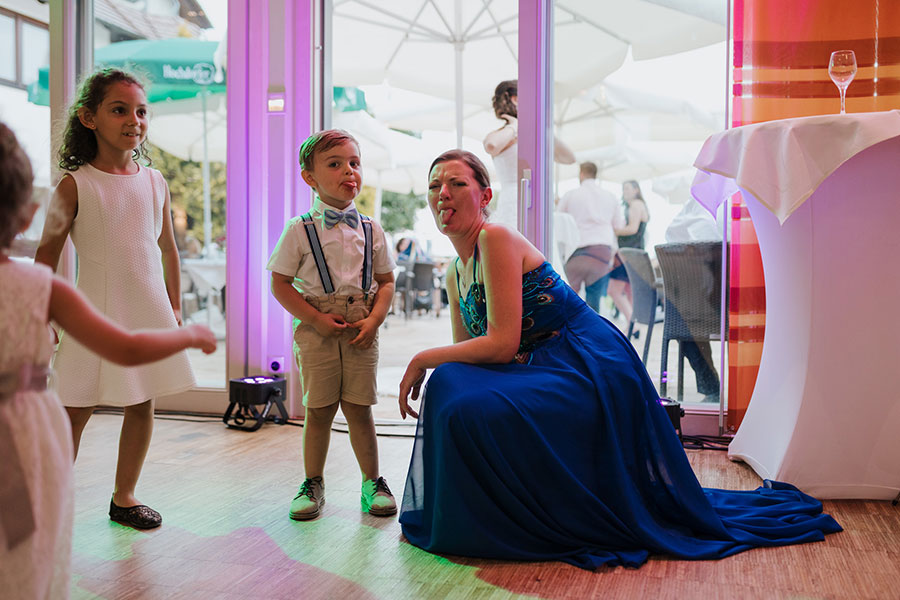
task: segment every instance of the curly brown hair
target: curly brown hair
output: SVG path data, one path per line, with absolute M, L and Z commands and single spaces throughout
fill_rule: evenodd
M 19 144 L 14 133 L 4 123 L 0 122 L 0 250 L 8 249 L 24 223 L 27 213 L 25 208 L 31 200 L 33 175 L 30 160 Z
M 120 82 L 139 86 L 142 90 L 146 90 L 145 84 L 136 74 L 116 68 L 105 68 L 96 71 L 87 76 L 80 85 L 77 97 L 68 110 L 62 144 L 58 153 L 59 167 L 65 170 L 73 171 L 94 159 L 98 151 L 96 136 L 94 131 L 84 126 L 79 119 L 78 112 L 83 108 L 93 113 L 97 111 L 111 85 Z M 133 160 L 143 159 L 149 165 L 151 161 L 143 141 L 133 152 Z
M 502 118 L 502 115 L 506 114 L 517 118 L 517 107 L 511 98 L 517 95 L 517 80 L 507 80 L 499 83 L 496 88 L 492 100 L 493 109 L 497 118 Z

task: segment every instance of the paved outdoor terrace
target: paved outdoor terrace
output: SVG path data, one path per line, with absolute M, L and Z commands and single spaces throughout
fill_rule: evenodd
M 408 319 L 400 314 L 390 314 L 380 331 L 380 353 L 378 377 L 379 402 L 374 413 L 378 419 L 399 419 L 396 401 L 400 381 L 410 358 L 417 352 L 426 348 L 451 342 L 449 311 L 445 308 L 437 317 L 432 313 L 415 314 Z M 218 381 L 224 382 L 224 343 L 215 354 L 207 356 L 197 351 L 191 351 L 191 358 L 199 381 L 207 384 Z M 662 321 L 654 327 L 648 361 L 648 371 L 658 388 L 659 380 L 662 334 Z M 693 372 L 685 360 L 685 404 L 707 407 L 711 410 L 718 405 L 700 404 L 702 396 L 697 393 Z M 677 365 L 678 353 L 677 344 L 670 343 L 668 362 L 670 374 L 668 396 L 674 397 L 677 390 Z M 638 326 L 641 338 L 631 340 L 639 354 L 643 351 L 646 327 Z M 714 343 L 712 347 L 716 369 L 721 374 L 722 370 L 719 361 L 720 345 Z M 621 317 L 614 323 L 624 330 L 628 328 Z

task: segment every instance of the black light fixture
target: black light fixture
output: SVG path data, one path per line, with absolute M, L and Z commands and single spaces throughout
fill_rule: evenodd
M 280 425 L 285 424 L 289 418 L 283 403 L 286 393 L 286 381 L 283 377 L 260 375 L 240 378 L 231 379 L 229 383 L 229 395 L 230 403 L 223 417 L 223 422 L 230 428 L 239 429 L 247 431 L 256 431 L 268 420 Z M 277 414 L 270 415 L 273 407 L 277 409 Z
M 665 410 L 672 424 L 678 435 L 679 439 L 682 439 L 682 434 L 681 419 L 686 414 L 680 403 L 674 400 L 667 398 L 660 398 L 659 403 Z

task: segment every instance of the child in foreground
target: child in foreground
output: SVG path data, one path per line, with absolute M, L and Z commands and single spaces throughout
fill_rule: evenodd
M 384 478 L 380 476 L 375 427 L 371 407 L 376 403 L 377 331 L 388 313 L 394 292 L 394 262 L 382 228 L 376 222 L 358 213 L 353 201 L 363 187 L 359 145 L 351 135 L 341 130 L 325 130 L 306 139 L 299 152 L 303 180 L 317 192 L 311 211 L 288 222 L 266 267 L 272 272 L 272 294 L 294 318 L 294 353 L 302 380 L 305 411 L 303 442 L 305 478 L 290 506 L 290 517 L 296 521 L 317 518 L 325 501 L 324 470 L 332 423 L 339 406 L 347 421 L 351 444 L 362 474 L 361 510 L 380 517 L 396 514 L 396 503 Z
M 208 354 L 216 349 L 215 335 L 204 326 L 127 332 L 103 316 L 76 290 L 44 265 L 29 265 L 11 260 L 7 253 L 16 235 L 28 228 L 38 205 L 31 200 L 32 176 L 31 164 L 10 129 L 0 122 L 0 333 L 0 447 L 0 587 L 4 599 L 69 598 L 73 507 L 73 449 L 70 423 L 55 391 L 48 387 L 49 362 L 53 349 L 49 321 L 54 320 L 90 351 L 118 364 L 135 365 L 157 360 L 189 347 L 200 348 Z
M 78 97 L 69 110 L 59 154 L 59 165 L 65 172 L 54 192 L 35 260 L 55 269 L 67 237 L 71 237 L 78 256 L 77 287 L 103 314 L 125 329 L 169 329 L 181 324 L 180 262 L 173 232 L 168 185 L 160 172 L 141 164 L 148 162 L 144 145 L 149 127 L 148 101 L 142 83 L 133 74 L 111 67 L 91 73 L 80 86 Z M 91 353 L 63 326 L 59 346 L 53 365 L 59 380 L 60 397 L 71 421 L 75 456 L 86 425 L 97 405 L 122 407 L 123 415 L 114 487 L 109 507 L 109 519 L 145 530 L 162 524 L 162 515 L 137 499 L 136 488 L 152 436 L 155 398 L 191 389 L 196 384 L 187 354 L 182 352 L 151 365 L 125 369 L 105 361 Z

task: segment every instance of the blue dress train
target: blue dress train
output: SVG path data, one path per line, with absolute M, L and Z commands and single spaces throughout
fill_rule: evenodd
M 477 557 L 522 560 L 562 560 L 587 569 L 608 565 L 641 566 L 651 554 L 664 554 L 685 559 L 717 559 L 752 548 L 818 541 L 842 528 L 832 517 L 822 513 L 822 503 L 787 484 L 769 481 L 753 492 L 701 488 L 642 362 L 627 339 L 614 326 L 591 310 L 547 263 L 523 276 L 523 319 L 520 352 L 510 364 L 444 364 L 434 370 L 426 386 L 400 516 L 402 531 L 410 543 L 432 552 Z M 486 332 L 485 288 L 476 282 L 459 304 L 464 322 L 472 337 Z

